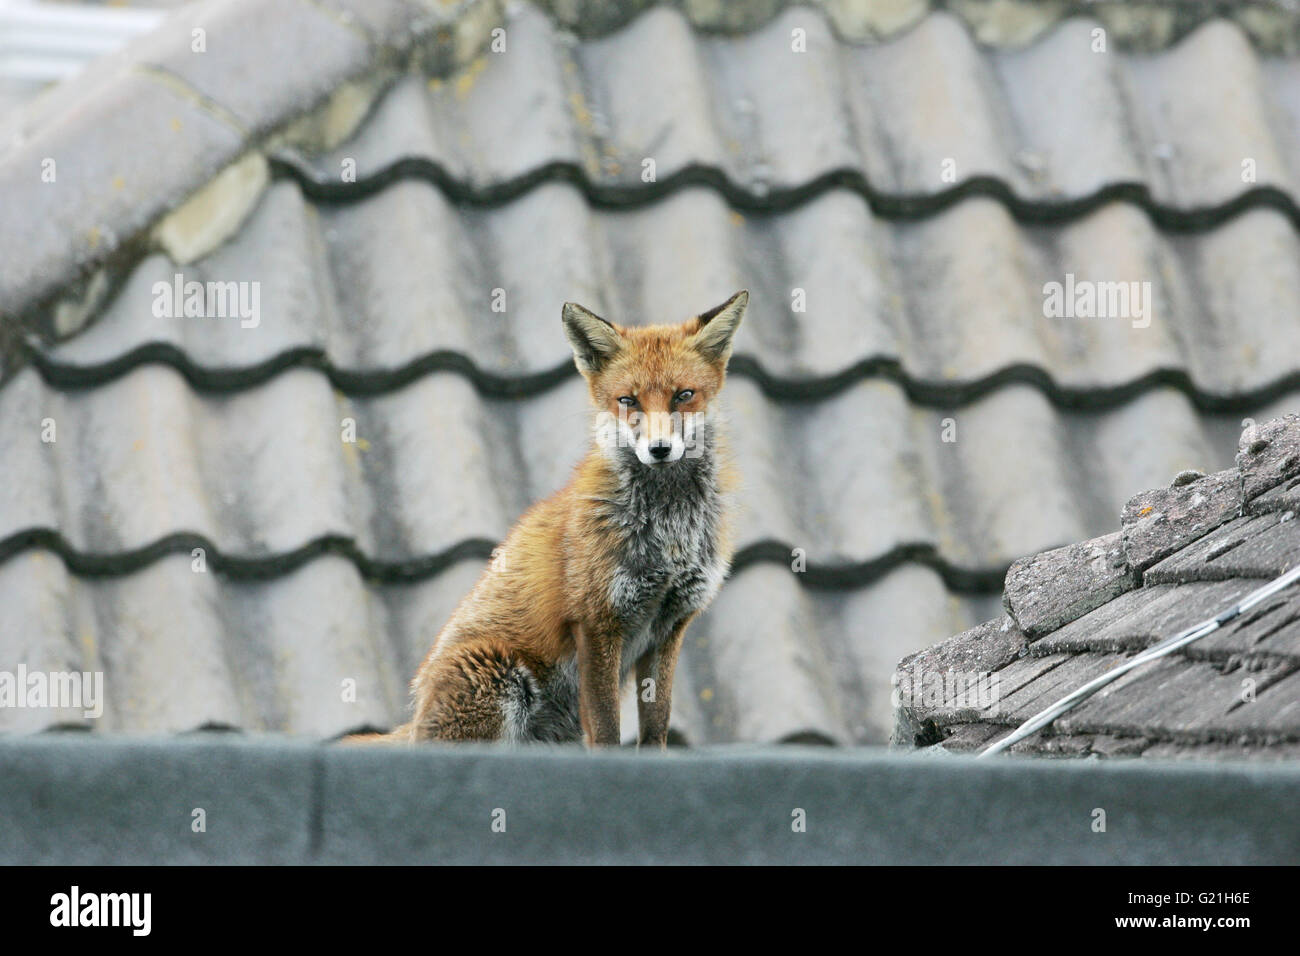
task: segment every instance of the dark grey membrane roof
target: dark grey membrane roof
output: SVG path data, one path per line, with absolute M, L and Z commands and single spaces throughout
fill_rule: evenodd
M 1224 468 L 1243 415 L 1263 420 L 1297 407 L 1300 388 L 1300 250 L 1297 246 L 1298 65 L 1208 6 L 1154 45 L 1133 34 L 1102 56 L 1091 51 L 1094 22 L 1068 18 L 990 46 L 980 26 L 940 9 L 878 33 L 852 30 L 817 8 L 735 4 L 764 14 L 733 27 L 662 4 L 600 30 L 593 5 L 580 38 L 535 5 L 224 1 L 177 12 L 160 32 L 33 104 L 0 157 L 0 203 L 8 216 L 0 251 L 0 666 L 104 671 L 109 702 L 98 731 L 176 731 L 212 724 L 323 737 L 401 719 L 407 678 L 503 533 L 530 502 L 561 485 L 585 444 L 585 397 L 560 332 L 559 304 L 575 299 L 620 322 L 677 321 L 747 286 L 753 295 L 725 396 L 743 484 L 735 571 L 712 610 L 690 631 L 674 711 L 688 741 L 884 741 L 892 724 L 889 678 L 898 659 L 992 616 L 1011 561 L 1103 532 L 1130 495 L 1190 468 Z M 1043 286 L 1065 278 L 1151 282 L 1150 322 L 1044 319 Z M 175 279 L 258 284 L 259 319 L 158 317 L 155 286 Z M 0 709 L 0 729 L 87 724 L 79 714 Z M 34 186 L 43 157 L 58 159 L 58 184 Z M 192 29 L 206 26 L 207 54 L 191 54 Z M 806 30 L 810 54 L 792 53 L 793 30 Z
M 1295 567 L 1300 555 L 1300 419 L 1294 416 L 1245 429 L 1235 468 L 1211 475 L 1185 474 L 1172 486 L 1138 494 L 1124 508 L 1122 531 L 1015 562 L 1007 574 L 1004 616 L 901 661 L 896 677 L 899 689 L 898 742 L 962 751 L 992 744 L 1034 714 L 1149 646 L 1221 614 L 1252 591 Z M 1180 651 L 1130 671 L 1057 720 L 1049 729 L 1012 746 L 1013 752 L 1065 755 L 1295 758 L 1300 756 L 1300 588 L 1292 585 Z
M 584 752 L 580 746 L 517 748 L 435 745 L 416 748 L 341 747 L 267 736 L 200 734 L 143 739 L 66 734 L 0 739 L 0 864 L 408 864 L 527 863 L 722 864 L 1287 864 L 1300 852 L 1300 820 L 1293 811 L 1300 765 L 1168 764 L 914 758 L 874 748 L 818 748 L 733 745 L 664 753 Z M 1106 832 L 1098 837 L 1091 828 L 1098 805 L 1106 811 Z M 196 807 L 203 808 L 204 832 L 193 831 Z

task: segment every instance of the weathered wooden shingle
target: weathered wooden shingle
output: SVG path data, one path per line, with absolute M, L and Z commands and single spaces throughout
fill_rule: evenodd
M 1249 427 L 1243 432 L 1241 448 L 1237 457 L 1244 500 L 1250 501 L 1265 491 L 1300 476 L 1300 415 L 1291 415 L 1273 420 L 1257 427 Z
M 1133 566 L 1147 568 L 1133 587 L 1080 614 L 1033 615 L 1036 607 L 1074 606 L 1095 588 L 1066 548 L 1016 564 L 1008 576 L 1006 602 L 1022 609 L 1018 622 L 1049 620 L 1023 648 L 1024 656 L 993 655 L 988 661 L 1004 692 L 995 707 L 971 708 L 947 695 L 900 708 L 895 741 L 907 745 L 937 745 L 955 752 L 985 748 L 1035 714 L 1155 644 L 1223 614 L 1270 579 L 1292 569 L 1300 559 L 1300 523 L 1287 505 L 1293 479 L 1284 463 L 1300 433 L 1300 420 L 1290 416 L 1245 429 L 1237 468 L 1208 477 L 1189 475 L 1172 486 L 1137 495 L 1125 508 L 1121 551 Z M 1123 756 L 1285 759 L 1296 755 L 1300 737 L 1300 587 L 1292 586 L 1222 623 L 1217 630 L 1167 656 L 1126 672 L 1040 731 L 1011 747 L 1012 753 L 1054 756 Z M 993 621 L 905 660 L 896 677 L 917 686 L 943 677 L 955 662 L 978 659 L 999 624 Z M 1077 553 L 1086 553 L 1096 542 L 1085 542 Z
M 1242 504 L 1240 476 L 1236 468 L 1201 477 L 1193 476 L 1168 488 L 1158 488 L 1142 493 L 1127 501 L 1122 516 L 1124 554 L 1133 570 L 1141 572 L 1241 513 Z
M 1004 594 L 1005 607 L 1023 632 L 1033 638 L 1057 629 L 1084 614 L 1112 600 L 1138 584 L 1137 576 L 1129 567 L 1121 542 L 1121 535 L 1117 532 L 1081 544 L 1068 546 L 1016 561 L 1008 571 Z
M 1294 566 L 1300 556 L 1300 523 L 1293 514 L 1272 512 L 1257 516 L 1238 519 L 1199 539 L 1188 547 L 1150 568 L 1144 576 L 1145 584 L 1175 583 L 1198 580 L 1209 581 L 1243 578 L 1267 579 L 1279 576 Z

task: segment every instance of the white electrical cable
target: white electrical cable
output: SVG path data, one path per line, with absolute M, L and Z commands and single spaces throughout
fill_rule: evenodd
M 1129 660 L 1084 685 L 1027 720 L 1008 736 L 990 746 L 977 756 L 981 758 L 1000 753 L 1039 730 L 1130 670 L 1161 657 L 1204 637 L 1300 579 L 1300 565 L 1253 592 L 1214 618 L 1208 619 L 1156 644 Z

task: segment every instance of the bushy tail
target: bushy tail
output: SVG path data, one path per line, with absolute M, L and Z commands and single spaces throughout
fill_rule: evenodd
M 353 734 L 343 738 L 338 742 L 346 745 L 357 744 L 381 744 L 394 745 L 407 744 L 413 742 L 413 734 L 414 722 L 401 725 L 387 734 L 375 733 Z

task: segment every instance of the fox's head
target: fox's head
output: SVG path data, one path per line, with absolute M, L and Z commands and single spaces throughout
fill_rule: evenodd
M 707 427 L 710 404 L 722 388 L 733 340 L 748 302 L 748 293 L 742 290 L 720 305 L 678 324 L 637 327 L 616 326 L 575 303 L 565 303 L 562 314 L 566 334 L 574 352 L 576 365 L 588 383 L 591 398 L 598 416 L 598 439 L 609 455 L 633 452 L 641 464 L 658 468 L 698 453 Z

